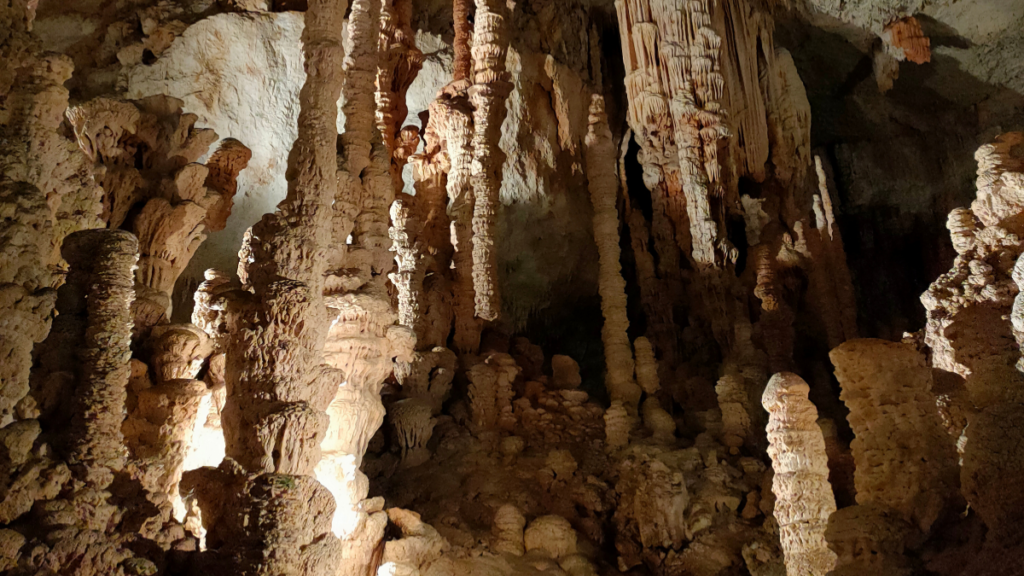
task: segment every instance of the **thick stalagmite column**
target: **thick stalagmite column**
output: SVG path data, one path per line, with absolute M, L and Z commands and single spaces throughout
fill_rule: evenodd
M 501 126 L 507 114 L 505 102 L 513 87 L 506 71 L 505 61 L 509 43 L 509 28 L 511 16 L 504 0 L 476 0 L 476 9 L 472 52 L 473 58 L 473 84 L 469 90 L 470 100 L 474 106 L 473 121 L 474 125 L 472 179 L 474 197 L 473 220 L 473 274 L 476 316 L 487 321 L 495 320 L 500 313 L 501 301 L 498 289 L 497 253 L 495 247 L 495 221 L 501 185 L 501 172 L 504 156 L 498 145 L 501 134 Z
M 767 433 L 770 444 L 768 450 L 774 467 L 773 491 L 777 498 L 773 512 L 780 526 L 780 538 L 785 557 L 787 574 L 791 576 L 825 576 L 835 566 L 836 556 L 826 545 L 825 531 L 830 515 L 837 510 L 831 487 L 828 482 L 828 462 L 823 435 L 817 424 L 817 410 L 808 398 L 809 386 L 797 375 L 785 372 L 773 376 L 766 387 L 762 400 L 763 407 L 770 413 Z
M 642 392 L 634 380 L 634 360 L 627 332 L 629 324 L 626 307 L 625 282 L 621 274 L 619 224 L 617 204 L 618 190 L 618 179 L 615 173 L 616 152 L 605 113 L 604 98 L 595 93 L 591 99 L 590 114 L 585 153 L 589 189 L 594 210 L 593 227 L 600 260 L 599 284 L 604 320 L 602 335 L 606 365 L 606 387 L 612 400 L 620 402 L 634 414 Z
M 131 309 L 134 298 L 134 269 L 138 260 L 138 242 L 130 233 L 122 231 L 90 230 L 71 234 L 64 241 L 62 253 L 70 268 L 66 283 L 60 290 L 58 306 L 62 314 L 81 319 L 76 346 L 78 363 L 72 388 L 65 391 L 70 423 L 56 436 L 73 476 L 59 497 L 36 504 L 39 526 L 48 533 L 41 538 L 46 544 L 37 546 L 26 559 L 30 573 L 61 573 L 67 566 L 89 566 L 89 574 L 126 574 L 126 563 L 156 572 L 152 562 L 138 558 L 127 548 L 122 519 L 136 512 L 123 500 L 113 502 L 109 493 L 116 475 L 124 469 L 127 455 L 121 429 L 130 374 L 132 316 Z M 142 542 L 134 529 L 130 538 Z
M 246 274 L 255 296 L 248 318 L 249 325 L 229 349 L 227 362 L 228 398 L 223 414 L 227 455 L 253 476 L 239 486 L 238 505 L 259 522 L 241 522 L 246 515 L 230 516 L 221 520 L 229 525 L 222 532 L 230 535 L 221 551 L 224 561 L 238 569 L 270 574 L 326 574 L 335 572 L 340 552 L 332 538 L 325 538 L 323 523 L 305 512 L 299 500 L 331 500 L 326 490 L 310 478 L 320 457 L 320 444 L 328 425 L 326 410 L 344 376 L 323 363 L 323 348 L 331 321 L 324 298 L 327 252 L 332 240 L 332 204 L 336 194 L 337 150 L 337 102 L 341 93 L 343 53 L 341 31 L 346 6 L 344 0 L 314 0 L 310 2 L 303 34 L 307 79 L 299 95 L 298 135 L 289 158 L 288 194 L 275 213 L 267 215 L 252 228 L 249 243 L 251 258 Z
M 76 407 L 68 436 L 71 462 L 84 464 L 88 469 L 107 468 L 108 472 L 123 469 L 125 456 L 121 428 L 130 372 L 131 344 L 131 306 L 135 296 L 133 274 L 138 258 L 138 243 L 134 236 L 124 231 L 87 231 L 73 234 L 66 239 L 62 253 L 72 266 L 74 275 L 83 274 L 84 297 L 80 302 L 87 312 L 88 318 L 82 346 L 79 382 L 75 394 Z M 80 281 L 73 277 L 68 280 L 69 284 Z
M 0 180 L 0 296 L 0 310 L 3 320 L 0 324 L 0 356 L 4 359 L 0 366 L 0 426 L 6 426 L 15 420 L 27 417 L 26 406 L 22 403 L 29 391 L 29 373 L 32 363 L 33 344 L 43 341 L 50 329 L 51 315 L 57 294 L 48 286 L 52 283 L 52 275 L 45 263 L 52 231 L 46 199 L 38 188 L 26 183 Z
M 924 356 L 910 345 L 873 339 L 848 340 L 830 353 L 837 378 L 842 387 L 841 398 L 850 411 L 848 420 L 856 436 L 851 447 L 856 466 L 855 481 L 858 504 L 872 504 L 899 512 L 905 520 L 926 533 L 945 507 L 947 499 L 957 490 L 956 457 L 953 442 L 942 428 L 932 391 L 932 370 L 927 364 Z

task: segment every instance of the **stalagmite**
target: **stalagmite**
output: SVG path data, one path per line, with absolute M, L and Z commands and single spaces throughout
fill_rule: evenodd
M 1013 2 L 793 2 L 730 0 L 322 0 L 86 1 L 0 1 L 0 573 L 16 576 L 466 576 L 593 576 L 615 571 L 649 575 L 1017 576 L 1024 523 L 1024 258 L 1024 133 L 996 134 L 1020 115 L 1013 38 L 1021 14 Z M 973 167 L 962 149 L 981 140 L 976 198 L 959 186 Z M 952 261 L 921 298 L 928 324 L 914 331 L 914 289 Z M 873 67 L 889 96 L 865 89 Z M 858 340 L 858 325 L 893 342 Z M 947 242 L 935 230 L 949 210 Z
M 657 367 L 657 363 L 651 343 L 646 337 L 639 337 L 634 342 L 634 349 L 636 360 L 636 366 L 635 370 L 637 383 L 645 394 L 652 395 L 659 391 L 661 387 L 658 377 Z
M 275 213 L 267 215 L 251 230 L 250 247 L 252 260 L 246 271 L 256 299 L 247 317 L 248 326 L 229 347 L 227 364 L 228 396 L 223 416 L 228 462 L 235 461 L 248 476 L 232 474 L 218 482 L 197 483 L 200 503 L 226 491 L 231 506 L 261 519 L 256 525 L 242 523 L 243 516 L 203 517 L 225 537 L 216 561 L 243 571 L 258 570 L 269 573 L 333 574 L 343 552 L 336 541 L 326 535 L 331 514 L 330 494 L 311 477 L 320 458 L 320 444 L 329 423 L 325 411 L 345 375 L 324 365 L 323 348 L 330 322 L 324 299 L 324 279 L 328 268 L 325 254 L 331 243 L 331 207 L 336 191 L 336 104 L 341 91 L 343 51 L 340 34 L 345 11 L 344 1 L 318 0 L 309 3 L 303 36 L 308 78 L 300 94 L 298 134 L 290 160 L 288 195 Z M 319 501 L 318 515 L 311 517 L 301 512 L 309 501 Z
M 137 511 L 116 503 L 111 497 L 115 477 L 125 468 L 126 456 L 121 428 L 130 374 L 131 308 L 134 292 L 133 270 L 138 259 L 138 243 L 131 234 L 121 231 L 91 230 L 68 235 L 61 252 L 71 268 L 66 283 L 61 289 L 58 305 L 62 313 L 82 318 L 75 383 L 67 392 L 70 421 L 60 435 L 59 450 L 68 460 L 73 480 L 58 498 L 42 503 L 37 511 L 47 544 L 31 552 L 26 569 L 46 572 L 72 565 L 88 566 L 97 573 L 119 573 L 132 565 L 155 571 L 156 567 L 150 559 L 135 556 L 129 544 L 140 535 L 121 532 L 125 527 L 120 523 Z
M 524 532 L 526 520 L 522 513 L 514 506 L 510 504 L 504 504 L 495 513 L 492 525 L 492 532 L 495 540 L 492 546 L 496 551 L 521 556 L 525 553 Z
M 450 548 L 449 543 L 431 526 L 422 521 L 418 513 L 398 508 L 387 509 L 387 514 L 393 528 L 400 530 L 400 538 L 393 539 L 383 544 L 383 549 L 376 574 L 407 575 L 421 574 L 421 569 L 437 559 Z
M 899 514 L 891 510 L 872 504 L 849 506 L 836 512 L 829 518 L 825 536 L 836 557 L 835 568 L 828 576 L 856 576 L 868 573 L 884 574 L 888 576 L 909 576 L 915 573 L 904 554 L 905 540 L 909 528 Z
M 474 202 L 473 209 L 473 276 L 475 315 L 482 320 L 493 321 L 499 317 L 501 306 L 498 282 L 495 224 L 504 155 L 498 146 L 502 125 L 506 116 L 505 102 L 513 87 L 506 71 L 505 61 L 508 48 L 511 12 L 503 0 L 476 0 L 472 54 L 473 58 L 473 83 L 469 90 L 469 98 L 473 105 L 473 156 L 471 178 Z
M 511 402 L 513 397 L 512 384 L 519 370 L 511 356 L 504 354 L 492 354 L 483 361 L 475 364 L 468 370 L 467 375 L 470 381 L 468 392 L 473 430 L 483 432 L 497 429 L 510 430 L 514 425 Z
M 1021 374 L 1017 367 L 1021 354 L 1015 337 L 1014 316 L 1014 265 L 1024 250 L 1020 216 L 1024 209 L 1020 200 L 1024 191 L 1024 157 L 1020 149 L 1024 134 L 1012 131 L 977 149 L 977 196 L 969 210 L 953 210 L 947 223 L 957 255 L 950 270 L 938 278 L 920 298 L 928 313 L 923 340 L 930 349 L 932 367 L 951 373 L 946 380 L 962 378 L 962 382 L 942 398 L 946 417 L 960 415 L 950 421 L 962 459 L 960 474 L 961 492 L 989 529 L 989 542 L 999 546 L 1018 542 L 1018 522 L 1024 503 L 1019 490 L 1008 488 L 1024 462 L 1022 444 L 1013 440 L 1024 427 L 1024 401 Z
M 659 443 L 672 444 L 675 440 L 676 423 L 671 416 L 660 404 L 657 398 L 653 397 L 649 397 L 644 400 L 641 411 L 645 427 L 651 432 L 652 441 Z
M 737 449 L 745 444 L 752 437 L 751 404 L 746 384 L 741 374 L 725 374 L 716 384 L 716 393 L 720 410 L 722 414 L 723 434 L 722 440 L 723 444 L 730 448 Z
M 556 389 L 574 389 L 579 387 L 582 382 L 578 363 L 569 356 L 561 355 L 553 355 L 551 359 L 552 374 L 551 381 L 551 386 Z
M 68 436 L 71 461 L 85 464 L 87 468 L 107 469 L 106 474 L 124 467 L 121 426 L 129 374 L 131 320 L 129 314 L 134 294 L 131 275 L 138 259 L 138 243 L 131 234 L 119 231 L 104 232 L 90 231 L 77 233 L 66 239 L 62 254 L 74 266 L 73 273 L 82 277 L 68 279 L 68 285 L 77 285 L 83 292 L 78 305 L 86 311 L 88 317 L 82 349 L 79 381 L 75 396 L 75 417 L 71 422 L 72 433 Z
M 629 323 L 626 312 L 625 281 L 621 274 L 619 246 L 619 225 L 617 205 L 618 181 L 615 172 L 615 151 L 604 108 L 604 97 L 594 93 L 591 98 L 589 125 L 585 151 L 589 190 L 594 210 L 594 234 L 600 257 L 599 287 L 604 318 L 602 330 L 606 368 L 606 387 L 612 400 L 619 400 L 630 411 L 635 410 L 642 391 L 633 380 L 633 358 L 627 333 Z
M 537 550 L 544 552 L 556 559 L 575 554 L 577 549 L 577 535 L 568 520 L 560 516 L 550 515 L 536 518 L 527 525 L 524 534 L 524 542 L 526 551 Z
M 606 411 L 604 415 L 605 429 L 605 440 L 606 446 L 609 451 L 613 451 L 624 447 L 628 445 L 629 441 L 631 422 L 628 412 L 620 401 L 613 401 L 611 405 Z
M 932 371 L 925 362 L 924 356 L 906 344 L 867 339 L 848 341 L 830 353 L 842 391 L 841 398 L 850 410 L 848 420 L 856 436 L 851 445 L 856 466 L 855 479 L 858 505 L 870 503 L 899 512 L 907 522 L 913 523 L 926 533 L 956 488 L 956 461 L 952 443 L 941 427 L 932 392 Z
M 830 515 L 836 511 L 836 505 L 828 479 L 828 463 L 823 436 L 816 422 L 818 414 L 814 406 L 808 399 L 809 386 L 794 373 L 780 373 L 773 376 L 765 390 L 762 402 L 770 417 L 768 426 L 769 450 L 775 472 L 772 489 L 777 499 L 774 513 L 780 528 L 780 537 L 785 557 L 787 574 L 825 576 L 835 567 L 836 555 L 826 546 L 825 531 Z
M 212 349 L 204 332 L 190 324 L 177 325 L 171 324 L 155 327 L 150 338 L 154 349 L 151 362 L 156 383 L 146 388 L 134 390 L 128 397 L 133 405 L 122 427 L 132 460 L 131 464 L 139 470 L 135 474 L 156 500 L 168 500 L 157 505 L 176 506 L 175 516 L 179 521 L 185 516 L 178 497 L 178 486 L 191 442 L 202 399 L 207 393 L 206 383 L 195 379 Z

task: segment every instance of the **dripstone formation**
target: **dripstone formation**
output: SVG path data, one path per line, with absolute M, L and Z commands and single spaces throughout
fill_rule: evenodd
M 811 576 L 1020 576 L 1024 552 L 1024 87 L 1016 64 L 1024 55 L 1024 7 L 1011 2 L 755 0 L 129 0 L 15 0 L 0 4 L 0 573 L 16 576 L 437 576 L 494 575 Z

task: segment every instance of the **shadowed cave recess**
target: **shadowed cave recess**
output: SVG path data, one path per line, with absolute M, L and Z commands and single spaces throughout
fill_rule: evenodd
M 0 3 L 0 574 L 16 576 L 1024 576 L 1024 2 L 1017 0 L 10 0 Z

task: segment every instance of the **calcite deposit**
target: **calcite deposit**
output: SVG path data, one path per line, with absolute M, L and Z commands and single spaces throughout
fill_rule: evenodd
M 1024 8 L 1014 2 L 761 0 L 90 0 L 13 0 L 0 4 L 0 573 L 16 576 L 466 576 L 598 576 L 1020 576 L 1024 524 L 1024 85 L 1020 81 Z

